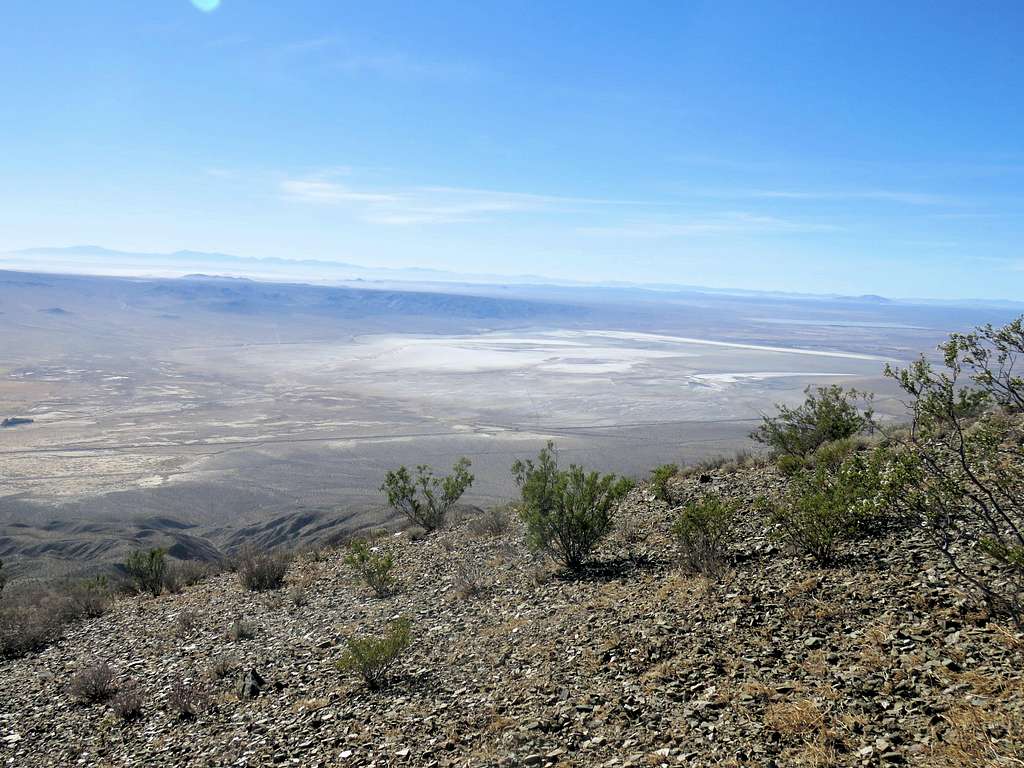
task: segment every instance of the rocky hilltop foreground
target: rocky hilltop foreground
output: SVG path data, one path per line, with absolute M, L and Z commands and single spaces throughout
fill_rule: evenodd
M 691 577 L 679 567 L 671 525 L 677 505 L 712 492 L 748 505 L 786 481 L 770 467 L 718 471 L 673 480 L 672 505 L 655 499 L 647 487 L 631 491 L 614 535 L 603 543 L 598 567 L 573 580 L 527 552 L 518 520 L 490 514 L 424 537 L 388 534 L 374 542 L 380 552 L 393 554 L 400 590 L 382 599 L 354 580 L 341 550 L 308 554 L 293 560 L 283 591 L 245 592 L 233 573 L 217 575 L 174 596 L 121 598 L 106 615 L 68 628 L 59 643 L 18 660 L 1 662 L 0 758 L 5 766 L 520 766 L 1020 765 L 1024 755 L 1024 635 L 979 613 L 956 587 L 947 566 L 914 534 L 851 543 L 835 566 L 823 568 L 783 550 L 763 534 L 765 524 L 749 512 L 731 569 L 719 578 Z M 411 619 L 412 643 L 380 691 L 338 667 L 348 635 L 380 632 L 398 615 Z M 110 703 L 81 704 L 71 694 L 73 676 L 104 662 L 111 666 L 114 685 L 137 694 L 138 720 L 119 718 Z

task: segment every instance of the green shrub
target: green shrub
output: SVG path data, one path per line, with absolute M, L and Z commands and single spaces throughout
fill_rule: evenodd
M 886 371 L 910 397 L 912 423 L 903 449 L 887 470 L 884 498 L 893 508 L 920 521 L 938 551 L 949 561 L 965 587 L 979 596 L 993 612 L 1007 614 L 1024 626 L 1024 378 L 1014 365 L 1024 358 L 1024 316 L 1003 327 L 984 326 L 969 334 L 954 334 L 941 346 L 944 368 L 937 369 L 923 357 L 903 369 L 889 367 Z
M 873 429 L 874 424 L 871 394 L 845 389 L 838 385 L 827 387 L 805 388 L 805 402 L 793 409 L 779 403 L 776 416 L 762 416 L 762 425 L 749 436 L 755 440 L 770 447 L 775 456 L 789 455 L 804 458 L 826 443 L 851 437 L 859 433 Z
M 888 465 L 889 453 L 883 446 L 869 452 L 850 454 L 837 465 L 841 451 L 826 455 L 814 468 L 796 475 L 783 499 L 778 502 L 761 501 L 767 508 L 770 521 L 775 525 L 777 537 L 801 553 L 810 555 L 823 565 L 834 561 L 841 542 L 879 533 L 891 523 L 888 508 L 879 499 L 883 473 Z
M 393 594 L 396 589 L 396 582 L 392 572 L 394 563 L 391 555 L 379 555 L 372 551 L 366 542 L 360 539 L 355 539 L 349 545 L 349 552 L 344 561 L 353 568 L 360 579 L 375 592 L 378 597 L 386 597 Z
M 154 596 L 158 596 L 162 593 L 167 569 L 166 553 L 165 549 L 155 548 L 144 552 L 138 551 L 130 554 L 125 565 L 126 570 L 139 592 L 147 592 Z
M 475 477 L 469 472 L 471 461 L 464 457 L 459 459 L 453 467 L 451 474 L 442 478 L 436 478 L 428 465 L 419 465 L 416 469 L 417 476 L 414 480 L 405 466 L 388 472 L 379 490 L 386 495 L 389 505 L 408 519 L 412 524 L 420 526 L 430 532 L 443 526 L 448 512 L 472 484 Z
M 410 646 L 412 638 L 410 619 L 403 617 L 391 622 L 387 633 L 380 637 L 349 637 L 346 642 L 346 650 L 338 664 L 341 671 L 358 673 L 370 689 L 377 690 L 386 685 L 390 671 L 394 665 Z
M 616 507 L 634 485 L 631 480 L 610 474 L 601 476 L 596 472 L 587 473 L 579 466 L 572 464 L 568 470 L 559 470 L 553 442 L 540 451 L 536 465 L 532 460 L 515 462 L 511 469 L 522 495 L 521 516 L 526 526 L 528 544 L 534 551 L 545 552 L 571 570 L 579 572 L 599 542 L 612 530 Z
M 241 549 L 236 561 L 236 569 L 240 584 L 248 591 L 262 592 L 279 589 L 283 586 L 290 563 L 290 557 L 281 553 L 274 553 L 260 550 L 251 545 Z
M 670 501 L 670 494 L 668 481 L 679 473 L 679 467 L 675 464 L 665 464 L 657 467 L 650 472 L 651 477 L 650 484 L 656 499 L 667 502 Z
M 673 526 L 673 532 L 680 546 L 684 563 L 691 571 L 710 576 L 720 575 L 727 563 L 729 548 L 735 542 L 737 510 L 735 503 L 713 496 L 685 506 Z

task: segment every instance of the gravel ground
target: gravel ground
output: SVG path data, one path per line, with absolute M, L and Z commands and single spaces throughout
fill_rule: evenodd
M 0 662 L 0 764 L 8 766 L 555 766 L 1024 765 L 1024 634 L 983 615 L 952 585 L 949 571 L 914 533 L 851 545 L 835 567 L 823 569 L 785 551 L 764 534 L 764 523 L 750 513 L 730 571 L 714 582 L 681 570 L 669 530 L 675 510 L 640 488 L 623 504 L 621 529 L 603 545 L 600 567 L 575 580 L 527 552 L 517 523 L 504 535 L 474 535 L 466 522 L 416 541 L 407 534 L 384 536 L 375 546 L 394 555 L 402 590 L 382 599 L 356 583 L 338 550 L 303 556 L 293 563 L 285 590 L 262 594 L 245 593 L 231 573 L 214 577 L 177 595 L 122 599 L 103 617 L 72 627 L 58 644 L 21 660 Z M 375 692 L 337 668 L 346 636 L 354 632 L 381 632 L 390 619 L 405 615 L 413 621 L 414 643 L 385 690 Z M 125 724 L 108 704 L 76 705 L 67 688 L 74 672 L 101 662 L 109 663 L 122 687 L 134 680 L 143 696 L 142 718 Z M 772 470 L 761 468 L 679 479 L 673 491 L 677 504 L 711 491 L 748 502 L 784 483 Z M 175 715 L 172 695 L 182 684 L 200 711 L 193 720 Z M 264 683 L 257 696 L 239 696 L 238 676 L 255 669 Z M 254 631 L 251 638 L 230 640 L 228 629 L 238 616 Z M 481 573 L 479 593 L 467 597 L 460 572 Z

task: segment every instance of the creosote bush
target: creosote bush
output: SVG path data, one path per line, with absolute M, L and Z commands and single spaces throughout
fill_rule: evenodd
M 263 551 L 251 546 L 242 549 L 238 556 L 236 563 L 236 570 L 240 584 L 247 590 L 258 592 L 276 590 L 283 586 L 290 563 L 290 559 L 286 554 Z
M 375 553 L 364 540 L 356 539 L 349 544 L 349 553 L 345 558 L 345 563 L 352 567 L 361 581 L 372 589 L 378 597 L 388 597 L 396 592 L 397 584 L 392 572 L 394 564 L 393 559 L 390 555 L 383 555 Z
M 682 511 L 673 525 L 673 532 L 680 546 L 683 561 L 686 567 L 693 572 L 709 576 L 718 576 L 727 567 L 729 548 L 735 542 L 737 511 L 735 503 L 712 496 L 687 505 Z
M 651 487 L 656 499 L 663 501 L 670 501 L 670 494 L 668 481 L 679 473 L 679 467 L 675 464 L 663 464 L 650 471 L 650 483 Z
M 415 480 L 405 466 L 387 472 L 384 482 L 379 490 L 386 495 L 389 505 L 409 520 L 412 524 L 420 526 L 430 532 L 442 527 L 450 510 L 472 484 L 475 477 L 469 472 L 471 461 L 464 457 L 456 462 L 450 475 L 440 478 L 434 476 L 431 468 L 426 465 L 418 465 Z
M 631 480 L 610 474 L 602 476 L 595 472 L 586 473 L 579 465 L 571 465 L 568 470 L 559 470 L 554 444 L 549 441 L 534 464 L 533 460 L 515 461 L 512 471 L 522 496 L 521 516 L 526 526 L 528 544 L 534 551 L 546 553 L 572 571 L 581 570 L 598 544 L 613 529 L 615 509 L 634 485 Z
M 155 597 L 163 592 L 167 570 L 166 550 L 159 548 L 154 548 L 147 551 L 138 551 L 130 554 L 125 565 L 126 572 L 140 592 L 147 592 Z
M 87 705 L 102 703 L 111 699 L 117 691 L 117 687 L 114 674 L 111 668 L 105 662 L 98 665 L 87 667 L 81 670 L 72 677 L 69 683 L 69 693 L 77 702 Z
M 859 433 L 871 431 L 874 427 L 873 396 L 853 389 L 847 390 L 837 384 L 830 386 L 805 389 L 805 401 L 794 409 L 779 403 L 776 416 L 762 416 L 762 425 L 749 436 L 753 439 L 768 446 L 777 457 L 788 456 L 803 458 L 811 454 L 827 442 L 849 438 Z
M 894 457 L 885 477 L 883 497 L 900 514 L 909 515 L 921 522 L 938 551 L 947 559 L 966 587 L 980 597 L 993 613 L 1008 615 L 1024 626 L 1024 379 L 1018 366 L 1024 357 L 1024 316 L 999 329 L 988 324 L 969 334 L 954 334 L 941 347 L 944 367 L 938 368 L 922 357 L 904 369 L 887 367 L 886 373 L 910 396 L 911 428 L 903 449 Z
M 341 671 L 358 673 L 370 689 L 378 690 L 387 684 L 391 669 L 410 646 L 412 640 L 411 621 L 407 618 L 403 617 L 393 621 L 385 634 L 379 637 L 365 636 L 352 636 L 347 639 L 345 651 L 337 666 Z
M 880 446 L 872 450 L 852 452 L 842 458 L 844 451 L 837 450 L 818 462 L 813 470 L 805 470 L 792 479 L 788 493 L 779 501 L 761 500 L 778 539 L 790 545 L 800 553 L 812 556 L 819 564 L 827 565 L 835 560 L 842 542 L 880 533 L 894 521 L 889 510 L 878 498 L 890 454 L 888 447 Z

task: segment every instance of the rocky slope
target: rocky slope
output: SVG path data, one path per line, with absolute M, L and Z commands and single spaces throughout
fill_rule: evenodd
M 385 536 L 376 545 L 395 556 L 402 589 L 393 597 L 378 599 L 354 581 L 339 551 L 296 559 L 285 591 L 262 594 L 245 593 L 232 574 L 223 574 L 173 596 L 122 599 L 107 615 L 69 629 L 61 643 L 19 661 L 0 662 L 0 760 L 6 766 L 488 766 L 742 766 L 837 765 L 1007 766 L 1024 764 L 1024 635 L 976 613 L 923 542 L 911 534 L 855 545 L 835 568 L 821 569 L 784 551 L 764 535 L 761 520 L 748 519 L 732 571 L 715 582 L 685 574 L 677 565 L 670 527 L 674 511 L 639 488 L 626 503 L 619 530 L 602 548 L 602 566 L 581 579 L 569 579 L 525 551 L 517 524 L 502 535 L 479 534 L 468 521 L 417 541 L 407 535 Z M 415 641 L 387 689 L 375 693 L 335 667 L 350 632 L 378 632 L 400 614 L 412 619 Z M 143 696 L 143 718 L 125 724 L 108 705 L 81 706 L 69 696 L 68 681 L 76 671 L 99 662 L 109 662 L 122 686 L 134 679 Z M 783 482 L 764 468 L 679 480 L 674 492 L 679 502 L 713 491 L 749 501 Z M 200 711 L 195 719 L 181 720 L 170 705 L 184 682 Z M 255 669 L 265 682 L 257 696 L 238 696 L 238 672 Z M 255 634 L 230 640 L 229 627 L 239 615 Z M 480 592 L 467 596 L 465 572 L 480 575 Z

